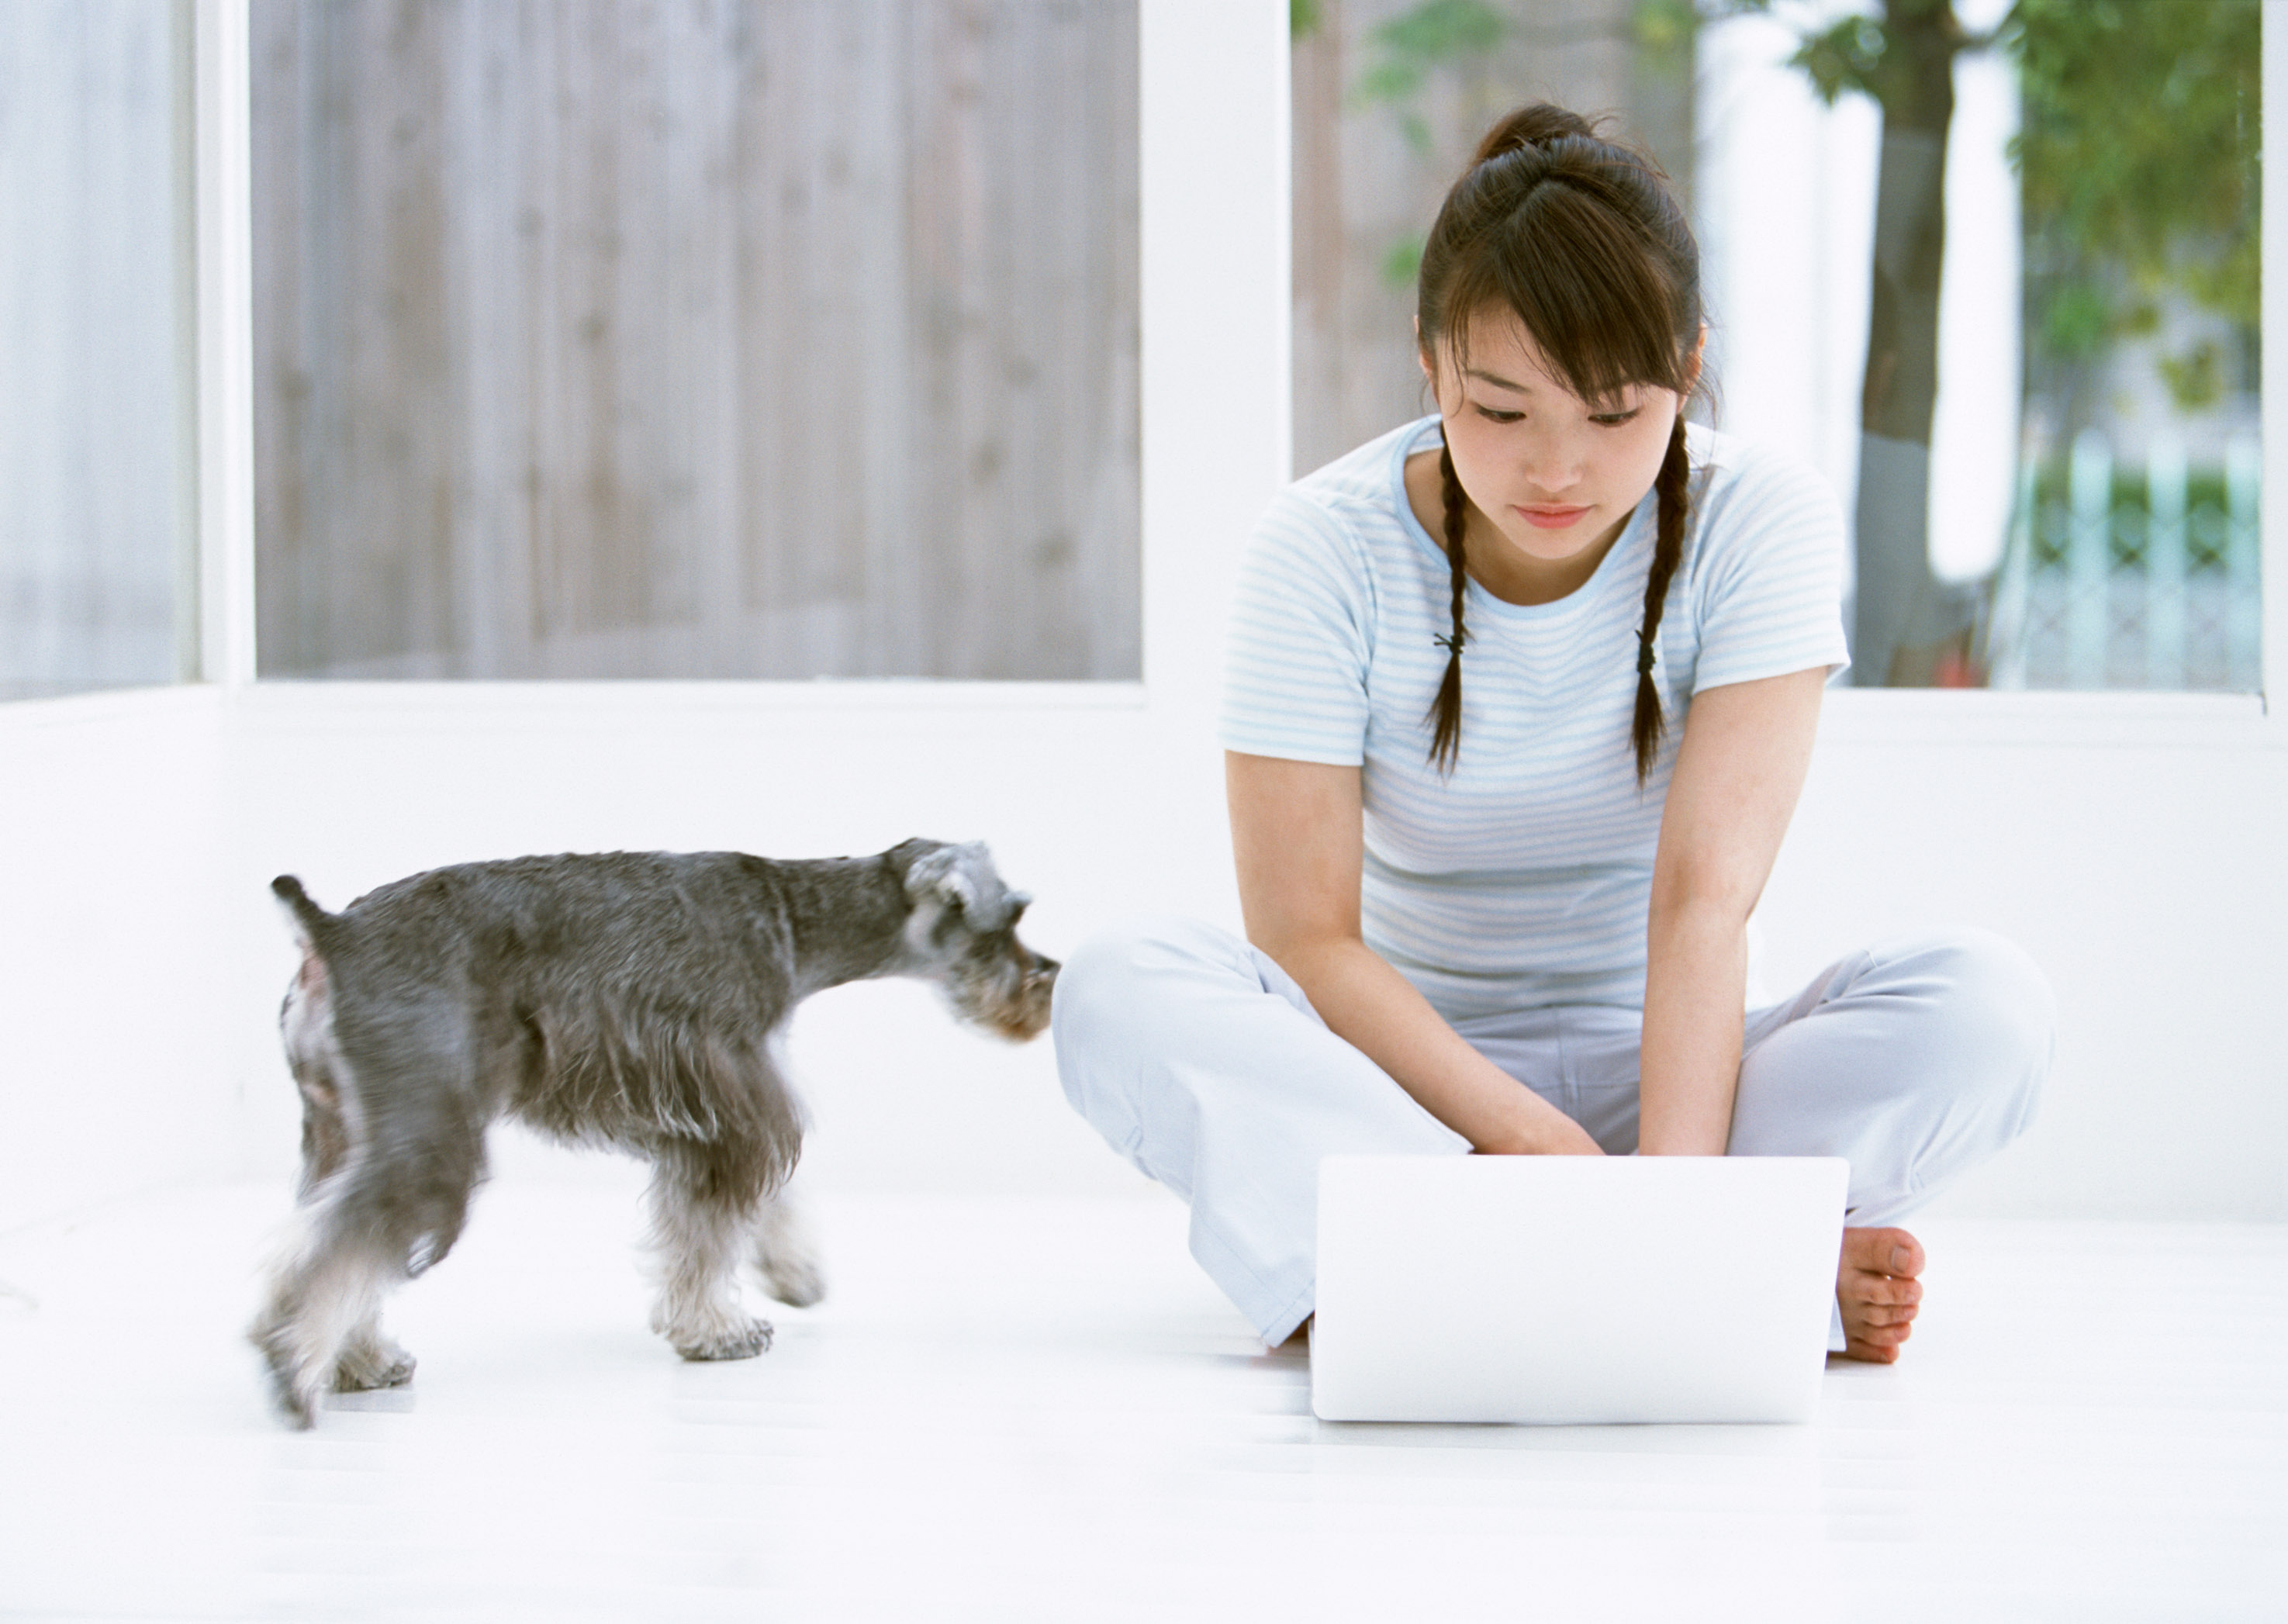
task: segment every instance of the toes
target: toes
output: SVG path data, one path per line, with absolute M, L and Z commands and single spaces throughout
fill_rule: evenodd
M 1927 1262 L 1922 1247 L 1911 1233 L 1902 1229 L 1887 1227 L 1847 1229 L 1842 1259 L 1847 1266 L 1873 1273 L 1911 1278 L 1919 1274 Z
M 390 1345 L 360 1351 L 341 1360 L 337 1368 L 333 1384 L 335 1390 L 347 1392 L 401 1387 L 410 1382 L 417 1365 L 414 1357 L 401 1349 Z
M 1845 1327 L 1847 1341 L 1878 1346 L 1895 1347 L 1909 1339 L 1913 1332 L 1911 1323 L 1904 1320 L 1886 1323 L 1873 1321 L 1854 1316 L 1847 1318 Z
M 369 1389 L 388 1389 L 404 1386 L 411 1382 L 417 1363 L 411 1355 L 401 1353 L 385 1361 L 368 1364 L 360 1372 L 359 1386 Z M 338 1385 L 346 1390 L 348 1383 L 338 1381 Z
M 747 1320 L 743 1325 L 717 1335 L 688 1342 L 678 1341 L 675 1345 L 679 1355 L 687 1361 L 705 1362 L 743 1359 L 756 1357 L 770 1348 L 774 1331 L 768 1321 Z
M 1902 1347 L 1911 1335 L 1911 1327 L 1905 1324 L 1885 1326 L 1853 1324 L 1846 1327 L 1846 1351 L 1853 1358 L 1885 1363 L 1894 1362 L 1899 1358 Z
M 1858 1271 L 1847 1271 L 1839 1281 L 1838 1295 L 1846 1303 L 1910 1308 L 1919 1303 L 1924 1291 L 1919 1281 Z

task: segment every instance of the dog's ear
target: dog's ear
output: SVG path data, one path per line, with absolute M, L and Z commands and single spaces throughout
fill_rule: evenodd
M 963 844 L 941 846 L 917 859 L 908 868 L 905 880 L 907 894 L 918 908 L 928 905 L 959 911 L 974 931 L 990 931 L 1012 925 L 1029 898 L 1005 889 L 984 843 L 974 842 Z
M 985 860 L 983 845 L 973 843 L 967 845 L 942 845 L 916 859 L 906 871 L 905 888 L 910 899 L 917 905 L 931 903 L 969 910 L 980 901 L 980 888 L 975 870 L 981 860 L 989 875 L 989 860 Z

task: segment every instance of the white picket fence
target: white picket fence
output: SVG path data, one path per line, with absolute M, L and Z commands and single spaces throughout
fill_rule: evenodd
M 2181 441 L 2158 436 L 2146 450 L 2141 494 L 2132 469 L 2117 463 L 2105 434 L 2091 428 L 2072 444 L 2062 489 L 2044 486 L 2030 458 L 2022 471 L 2014 528 L 1995 583 L 1987 639 L 1990 686 L 2014 688 L 2256 690 L 2260 685 L 2260 447 L 2252 433 L 2228 440 L 2221 466 L 2196 479 Z

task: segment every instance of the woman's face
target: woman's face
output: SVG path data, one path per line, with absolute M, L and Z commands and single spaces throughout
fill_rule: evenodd
M 1546 362 L 1522 322 L 1506 311 L 1478 316 L 1469 326 L 1466 371 L 1458 366 L 1450 345 L 1421 361 L 1434 385 L 1454 468 L 1465 493 L 1505 541 L 1529 558 L 1554 564 L 1612 541 L 1652 486 L 1664 458 L 1681 399 L 1674 391 L 1647 385 L 1626 385 L 1613 398 L 1592 403 L 1576 397 Z

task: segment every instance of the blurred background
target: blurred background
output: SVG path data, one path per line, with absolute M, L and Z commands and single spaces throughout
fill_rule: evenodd
M 255 1 L 251 10 L 258 579 L 262 675 L 309 677 L 895 677 L 1135 679 L 1139 668 L 1136 20 L 1133 0 L 749 0 L 692 5 Z M 1655 154 L 1689 199 L 1705 252 L 1717 423 L 1794 450 L 1824 471 L 1855 518 L 1852 622 L 1857 684 L 2253 691 L 2258 685 L 2257 0 L 1291 0 L 1295 471 L 1303 472 L 1421 408 L 1409 334 L 1413 265 L 1437 202 L 1493 115 L 1542 95 L 1597 115 Z M 125 0 L 10 0 L 0 20 L 0 316 L 12 382 L 0 408 L 0 693 L 171 681 L 190 660 L 181 110 L 182 9 Z
M 1704 252 L 1715 396 L 1702 410 L 1731 432 L 1790 448 L 1827 475 L 1855 521 L 1851 622 L 1857 685 L 2248 690 L 2258 688 L 2258 4 L 2249 0 L 1293 0 L 1296 469 L 1306 471 L 1424 407 L 1409 334 L 1415 264 L 1437 203 L 1494 116 L 1538 97 L 1595 115 L 1653 153 L 1688 199 Z
M 1136 11 L 1132 1 L 747 0 L 701 4 L 255 0 L 250 9 L 257 580 L 261 676 L 327 678 L 921 677 L 1134 680 L 1139 675 Z M 0 12 L 0 316 L 12 385 L 0 400 L 0 695 L 171 680 L 187 663 L 186 273 L 186 7 L 135 0 L 6 0 Z

